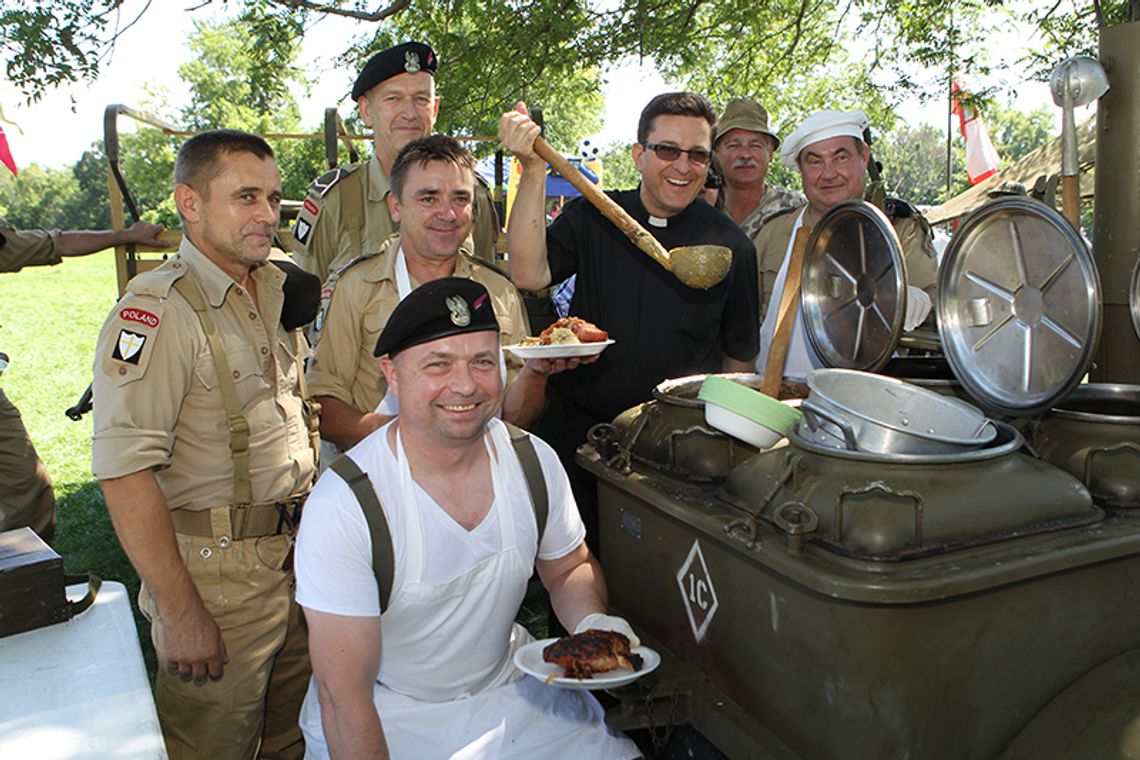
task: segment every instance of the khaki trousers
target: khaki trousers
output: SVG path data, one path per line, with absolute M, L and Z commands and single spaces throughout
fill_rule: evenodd
M 182 556 L 206 606 L 220 626 L 229 659 L 221 679 L 198 685 L 171 674 L 164 666 L 162 621 L 145 586 L 140 593 L 140 607 L 152 623 L 152 635 L 159 661 L 155 690 L 156 705 L 170 759 L 199 758 L 206 760 L 248 760 L 252 758 L 302 758 L 305 749 L 297 721 L 311 672 L 308 659 L 307 634 L 301 609 L 294 601 L 294 575 L 282 567 L 290 548 L 289 536 L 271 536 L 234 541 L 224 537 L 210 538 L 177 534 Z
M 46 540 L 50 541 L 55 529 L 55 499 L 50 479 L 29 437 L 18 410 L 0 389 L 0 532 L 22 527 L 30 527 Z

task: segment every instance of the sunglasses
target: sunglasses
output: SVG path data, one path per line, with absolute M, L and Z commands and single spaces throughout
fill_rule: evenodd
M 645 148 L 653 151 L 660 160 L 670 162 L 678 160 L 683 153 L 688 155 L 689 162 L 696 165 L 706 166 L 712 162 L 712 152 L 702 148 L 683 149 L 672 145 L 657 143 L 643 143 Z

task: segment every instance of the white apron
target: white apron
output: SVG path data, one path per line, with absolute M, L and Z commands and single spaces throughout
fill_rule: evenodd
M 785 284 L 792 251 L 798 230 L 803 226 L 803 220 L 807 205 L 798 214 L 791 234 L 785 256 L 775 282 L 773 291 L 764 320 L 760 327 L 759 337 L 760 349 L 755 365 L 758 373 L 764 373 L 776 325 L 780 302 Z M 797 309 L 784 368 L 783 376 L 789 379 L 801 381 L 814 369 L 826 366 L 811 346 L 803 318 L 801 309 Z
M 494 502 L 485 520 L 498 515 L 503 549 L 453 581 L 432 586 L 423 581 L 425 557 L 421 518 L 405 520 L 405 562 L 382 621 L 382 659 L 373 697 L 393 759 L 533 758 L 576 760 L 583 758 L 634 758 L 640 755 L 630 740 L 610 734 L 604 726 L 604 715 L 597 701 L 585 693 L 552 688 L 524 675 L 513 666 L 513 653 L 533 638 L 513 620 L 523 598 L 533 565 L 533 557 L 516 547 L 513 511 L 503 485 L 505 463 L 497 459 L 487 434 L 485 438 L 492 467 Z M 301 716 L 308 758 L 328 757 L 321 730 L 315 681 L 311 681 Z M 417 505 L 416 491 L 398 431 L 397 444 L 402 496 L 406 505 Z M 510 452 L 509 441 L 503 440 L 498 451 Z

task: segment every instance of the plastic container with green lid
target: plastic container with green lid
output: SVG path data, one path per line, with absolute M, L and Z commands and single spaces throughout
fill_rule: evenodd
M 697 398 L 705 402 L 705 420 L 712 426 L 730 435 L 762 449 L 770 447 L 784 437 L 793 424 L 803 416 L 799 410 L 728 378 L 709 375 L 702 384 Z

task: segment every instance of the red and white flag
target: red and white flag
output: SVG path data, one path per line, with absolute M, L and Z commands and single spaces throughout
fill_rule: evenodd
M 967 179 L 972 186 L 996 174 L 1000 164 L 1000 160 L 977 111 L 969 102 L 963 102 L 967 98 L 959 98 L 959 93 L 965 94 L 957 83 L 952 83 L 953 99 L 953 111 L 959 118 L 960 129 L 965 142 Z
M 17 167 L 9 147 L 7 137 L 1 125 L 0 127 L 0 162 L 10 170 L 13 174 L 18 176 L 18 172 Z

